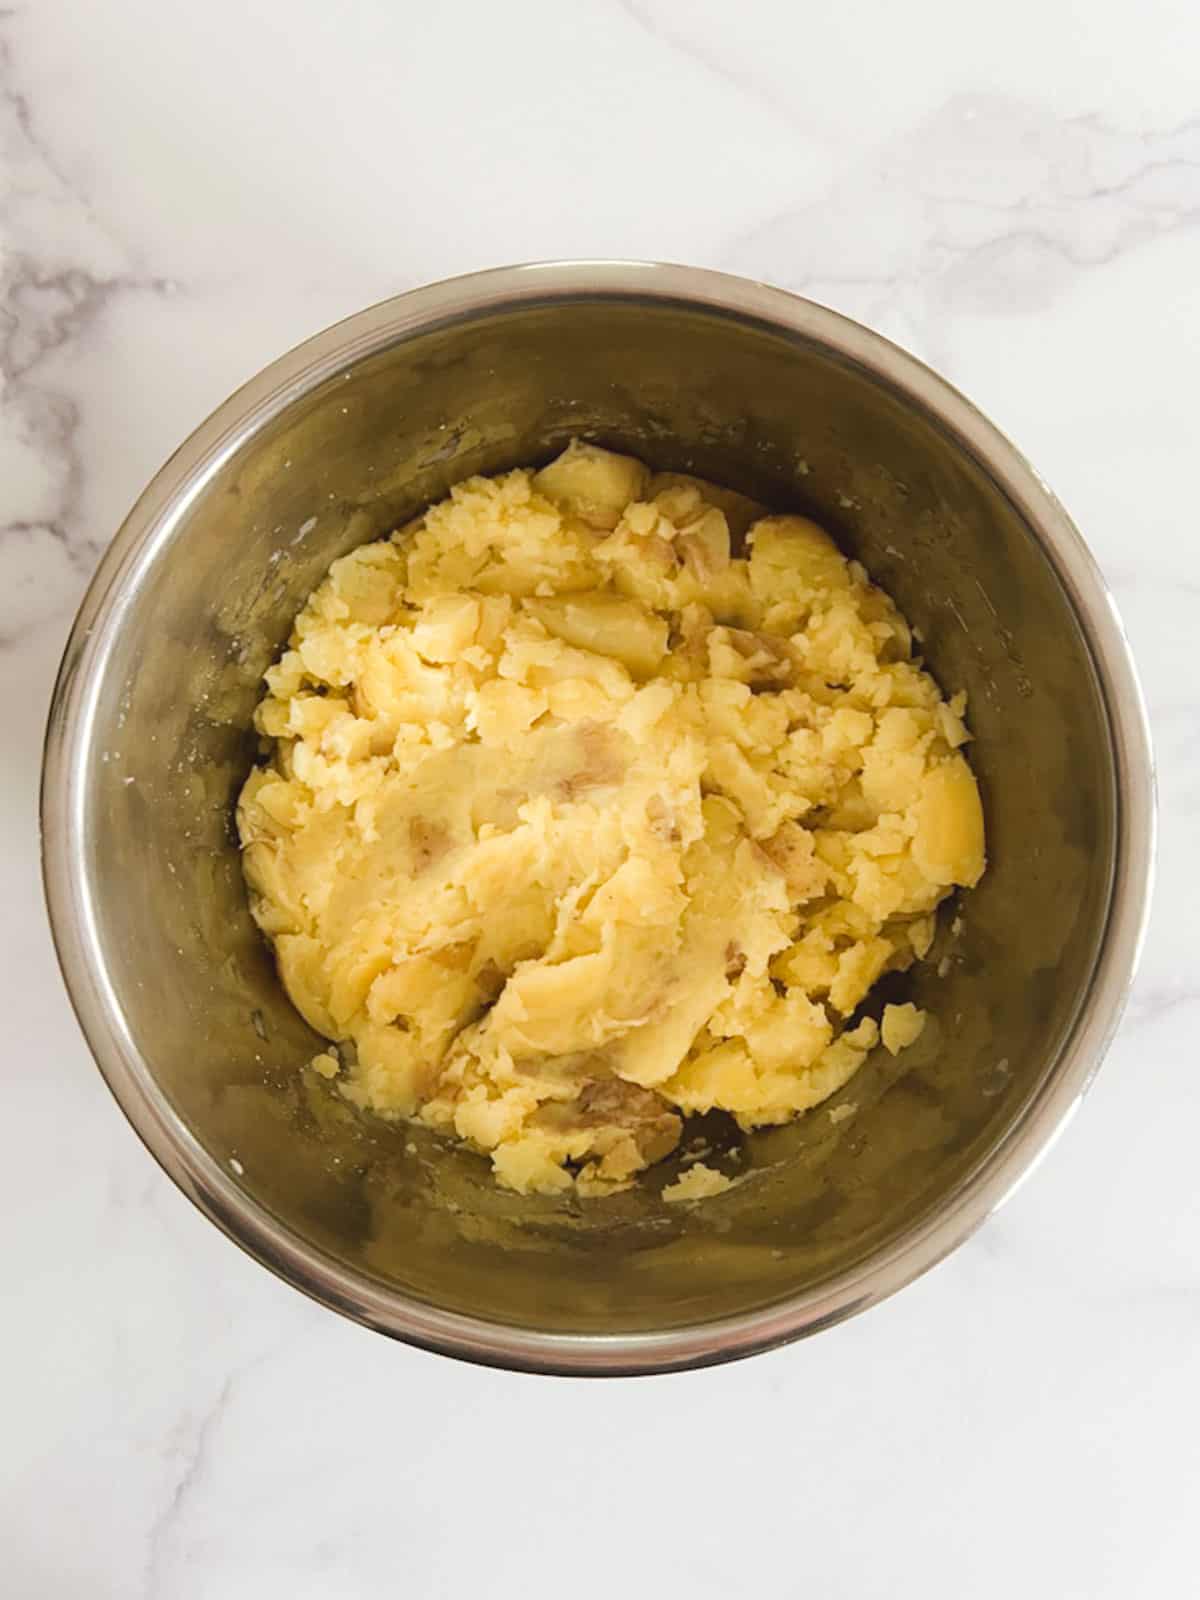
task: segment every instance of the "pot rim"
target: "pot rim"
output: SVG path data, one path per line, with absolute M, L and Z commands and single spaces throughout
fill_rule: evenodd
M 68 639 L 48 716 L 41 786 L 42 866 L 51 929 L 66 988 L 89 1047 L 121 1110 L 164 1171 L 203 1213 L 252 1257 L 307 1295 L 357 1321 L 422 1348 L 513 1370 L 580 1375 L 630 1375 L 708 1365 L 765 1350 L 827 1327 L 891 1295 L 945 1258 L 1014 1192 L 1062 1131 L 1092 1080 L 1123 1013 L 1146 929 L 1153 871 L 1155 820 L 1153 760 L 1146 711 L 1124 628 L 1097 564 L 1065 510 L 1025 457 L 971 402 L 924 364 L 880 335 L 821 305 L 760 283 L 704 269 L 649 262 L 573 260 L 495 268 L 418 288 L 360 311 L 300 344 L 235 391 L 169 458 L 135 503 L 99 564 Z M 563 1334 L 504 1324 L 430 1305 L 352 1270 L 303 1240 L 242 1190 L 176 1114 L 132 1039 L 109 979 L 84 862 L 85 791 L 100 687 L 128 600 L 216 472 L 260 429 L 321 382 L 395 342 L 453 322 L 531 303 L 608 298 L 691 306 L 833 351 L 924 412 L 990 475 L 1032 531 L 1068 594 L 1091 653 L 1109 722 L 1114 757 L 1115 855 L 1108 917 L 1086 1000 L 1054 1064 L 985 1157 L 937 1207 L 891 1243 L 824 1281 L 753 1312 L 649 1333 Z

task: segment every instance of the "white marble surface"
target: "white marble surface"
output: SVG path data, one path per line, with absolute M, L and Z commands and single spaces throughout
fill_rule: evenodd
M 951 0 L 806 5 L 780 0 L 511 0 L 510 5 L 247 0 L 21 0 L 0 15 L 0 245 L 4 253 L 0 435 L 0 977 L 6 1061 L 0 1196 L 5 1289 L 0 1327 L 0 1590 L 13 1600 L 519 1596 L 764 1592 L 861 1600 L 902 1595 L 1168 1600 L 1195 1593 L 1193 1511 L 1200 1464 L 1200 1188 L 1197 1184 L 1200 691 L 1189 639 L 1200 595 L 1196 500 L 1200 342 L 1200 10 L 1189 0 L 1016 0 L 979 10 Z M 1148 949 L 1128 1018 L 1086 1108 L 1040 1172 L 969 1247 L 884 1308 L 805 1345 L 712 1373 L 604 1385 L 481 1372 L 392 1345 L 308 1304 L 227 1245 L 161 1177 L 111 1104 L 70 1017 L 50 952 L 36 868 L 35 783 L 51 675 L 90 568 L 136 491 L 174 444 L 241 379 L 310 331 L 389 292 L 483 264 L 570 254 L 652 256 L 753 272 L 862 316 L 932 360 L 1016 435 L 1075 512 L 1114 584 L 1139 656 L 1159 746 L 1163 869 Z

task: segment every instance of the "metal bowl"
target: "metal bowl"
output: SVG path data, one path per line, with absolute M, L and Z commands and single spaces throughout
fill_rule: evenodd
M 238 392 L 180 448 L 139 499 L 101 564 L 69 639 L 50 716 L 42 790 L 45 886 L 63 973 L 89 1044 L 121 1108 L 170 1177 L 231 1238 L 302 1291 L 372 1327 L 429 1348 L 517 1369 L 632 1374 L 731 1359 L 819 1329 L 881 1299 L 947 1255 L 1015 1188 L 1076 1106 L 1115 1028 L 1131 980 L 1147 907 L 1153 838 L 1152 763 L 1140 694 L 1113 601 L 1070 519 L 1015 448 L 960 395 L 910 356 L 832 311 L 754 283 L 674 266 L 584 262 L 498 270 L 426 288 L 369 309 L 300 346 Z M 900 602 L 943 686 L 967 689 L 988 826 L 990 871 L 945 923 L 930 961 L 904 982 L 939 1024 L 897 1060 L 877 1051 L 828 1110 L 744 1140 L 745 1183 L 696 1207 L 664 1206 L 656 1180 L 604 1202 L 519 1197 L 496 1190 L 481 1159 L 422 1132 L 361 1117 L 302 1067 L 319 1044 L 286 999 L 247 908 L 232 825 L 233 802 L 256 751 L 249 725 L 263 670 L 283 645 L 296 609 L 336 556 L 401 522 L 464 476 L 544 459 L 577 434 L 816 515 Z

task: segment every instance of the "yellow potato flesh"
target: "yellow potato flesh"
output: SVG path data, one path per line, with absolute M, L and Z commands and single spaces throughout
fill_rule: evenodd
M 489 1154 L 499 1182 L 521 1191 L 611 1193 L 676 1147 L 684 1115 L 721 1108 L 747 1128 L 785 1121 L 827 1098 L 857 1070 L 880 1030 L 853 1017 L 882 973 L 908 966 L 927 951 L 938 901 L 984 872 L 984 822 L 960 713 L 909 655 L 911 633 L 892 605 L 808 518 L 767 516 L 743 497 L 583 444 L 540 471 L 469 480 L 400 534 L 342 557 L 304 607 L 256 717 L 271 754 L 245 785 L 237 813 L 253 907 L 294 1003 L 318 1032 L 354 1049 L 316 1058 L 340 1091 L 370 1112 L 424 1122 Z M 917 1038 L 924 1018 L 913 1007 L 885 1011 L 882 1042 L 898 1050 Z M 726 1184 L 695 1175 L 676 1198 L 715 1193 Z

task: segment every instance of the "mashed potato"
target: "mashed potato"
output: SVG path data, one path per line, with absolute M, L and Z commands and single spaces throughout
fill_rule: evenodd
M 351 1101 L 385 1117 L 417 1120 L 488 1153 L 499 1182 L 519 1191 L 611 1192 L 675 1149 L 685 1115 L 721 1108 L 746 1129 L 784 1122 L 824 1100 L 847 1081 L 880 1038 L 880 1024 L 854 1015 L 880 974 L 905 968 L 929 949 L 939 900 L 984 872 L 983 819 L 975 780 L 962 754 L 963 712 L 911 658 L 911 632 L 890 600 L 807 518 L 769 515 L 738 495 L 576 443 L 546 469 L 466 480 L 414 523 L 337 561 L 300 614 L 255 718 L 271 752 L 245 783 L 237 814 L 255 917 L 274 947 L 285 989 L 312 1027 L 342 1048 L 317 1060 Z M 883 1012 L 882 1042 L 896 1050 L 918 1035 L 923 1017 L 910 1006 Z M 683 1193 L 709 1182 L 694 1168 Z

